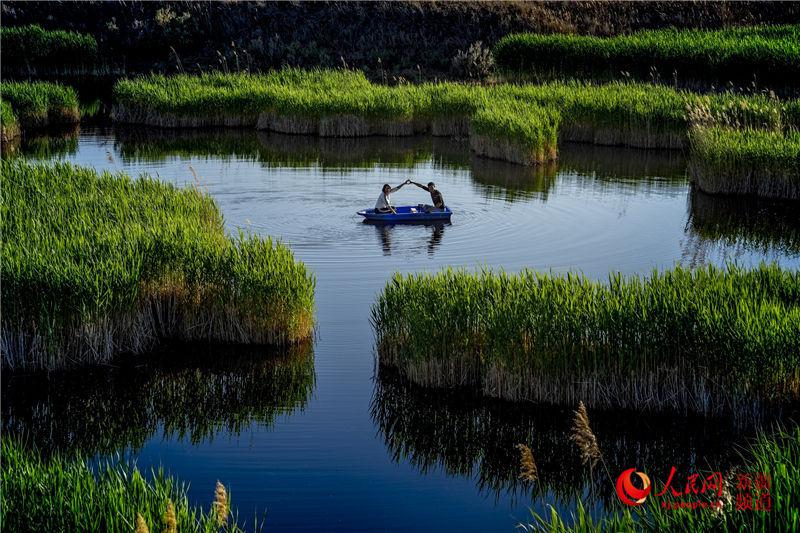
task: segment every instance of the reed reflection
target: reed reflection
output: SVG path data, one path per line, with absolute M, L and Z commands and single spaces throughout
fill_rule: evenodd
M 291 413 L 305 406 L 315 385 L 312 346 L 308 343 L 278 353 L 265 349 L 191 346 L 160 353 L 150 361 L 123 359 L 117 366 L 87 369 L 47 375 L 14 375 L 3 372 L 2 416 L 4 434 L 19 434 L 46 452 L 78 450 L 86 455 L 115 453 L 127 449 L 137 450 L 161 428 L 165 437 L 185 440 L 193 444 L 211 440 L 219 433 L 238 434 L 254 423 L 271 426 L 278 416 Z
M 796 256 L 800 255 L 800 207 L 796 203 L 749 197 L 739 197 L 710 195 L 693 188 L 688 197 L 688 217 L 685 231 L 690 237 L 683 253 L 694 261 L 702 261 L 709 248 L 720 245 L 732 250 L 734 254 L 738 251 L 747 251 L 765 254 L 775 253 Z
M 422 473 L 441 470 L 450 475 L 473 478 L 481 492 L 499 497 L 502 493 L 523 501 L 541 498 L 569 501 L 582 498 L 587 494 L 601 501 L 613 496 L 612 481 L 599 465 L 592 474 L 581 462 L 579 451 L 570 439 L 575 406 L 564 407 L 506 402 L 477 397 L 466 391 L 428 389 L 411 384 L 389 369 L 380 367 L 371 405 L 371 415 L 394 462 L 410 462 Z M 743 443 L 746 436 L 737 432 L 725 421 L 688 418 L 677 415 L 645 416 L 623 412 L 590 411 L 591 428 L 596 436 L 608 471 L 612 476 L 634 465 L 641 470 L 667 474 L 672 465 L 681 470 L 702 469 L 726 470 L 737 462 L 736 443 Z M 521 467 L 518 443 L 530 447 L 538 467 L 539 481 L 530 482 L 520 478 Z

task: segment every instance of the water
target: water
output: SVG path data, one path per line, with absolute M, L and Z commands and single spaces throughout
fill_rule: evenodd
M 233 350 L 220 347 L 169 349 L 191 353 L 190 361 L 146 365 L 137 360 L 79 375 L 4 378 L 3 420 L 5 429 L 27 430 L 44 448 L 78 449 L 97 458 L 120 452 L 145 468 L 161 465 L 191 485 L 191 500 L 208 507 L 217 478 L 227 485 L 241 517 L 264 516 L 268 530 L 509 531 L 533 509 L 543 512 L 549 503 L 568 510 L 592 492 L 590 507 L 597 512 L 614 493 L 605 478 L 593 485 L 568 438 L 570 407 L 520 406 L 474 398 L 462 392 L 423 391 L 383 372 L 376 376 L 370 306 L 393 272 L 433 271 L 445 267 L 579 271 L 601 280 L 611 271 L 646 274 L 650 269 L 731 261 L 750 266 L 766 259 L 794 269 L 800 266 L 800 219 L 794 206 L 749 200 L 718 199 L 690 190 L 681 153 L 564 145 L 559 164 L 531 169 L 472 157 L 464 142 L 431 138 L 326 139 L 230 131 L 196 132 L 97 129 L 60 139 L 29 142 L 21 149 L 33 159 L 64 159 L 103 170 L 148 173 L 170 183 L 204 186 L 218 202 L 231 232 L 240 228 L 283 239 L 316 275 L 317 334 L 312 346 L 266 358 L 263 350 Z M 726 421 L 686 420 L 674 416 L 642 417 L 632 413 L 592 413 L 593 424 L 613 474 L 633 465 L 666 474 L 671 466 L 721 469 L 735 460 L 736 445 L 745 441 Z M 407 179 L 435 182 L 454 213 L 451 224 L 385 227 L 363 224 L 355 211 L 373 205 L 383 183 L 398 184 Z M 529 485 L 518 480 L 518 442 L 531 444 L 540 467 L 541 483 Z M 396 204 L 426 202 L 428 193 L 408 185 L 392 197 Z

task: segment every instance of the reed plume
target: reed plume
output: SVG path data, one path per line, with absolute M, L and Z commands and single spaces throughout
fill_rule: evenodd
M 215 497 L 213 505 L 213 511 L 217 518 L 217 522 L 220 527 L 226 524 L 229 511 L 228 506 L 228 499 L 227 492 L 224 486 L 221 482 L 217 481 L 215 492 Z
M 135 533 L 149 533 L 148 527 L 144 519 L 140 513 L 137 513 L 136 518 L 135 529 Z
M 579 448 L 583 464 L 588 464 L 593 469 L 602 456 L 595 436 L 590 427 L 588 413 L 583 401 L 580 401 L 578 408 L 575 412 L 575 417 L 573 423 L 571 438 Z
M 519 444 L 516 446 L 520 453 L 520 473 L 519 478 L 525 481 L 534 481 L 538 479 L 538 469 L 533 456 L 532 451 L 529 447 L 524 444 Z
M 165 512 L 163 518 L 165 525 L 164 533 L 177 533 L 177 520 L 174 506 L 171 500 L 168 499 Z

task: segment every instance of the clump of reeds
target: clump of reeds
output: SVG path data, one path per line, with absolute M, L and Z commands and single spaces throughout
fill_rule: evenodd
M 642 78 L 653 79 L 652 69 L 654 65 L 669 84 L 675 76 L 712 80 L 735 80 L 749 83 L 755 76 L 785 83 L 787 79 L 800 77 L 800 53 L 796 45 L 800 37 L 800 25 L 727 28 L 719 30 L 678 29 L 646 30 L 624 35 L 604 37 L 552 34 L 511 34 L 501 39 L 493 49 L 498 66 L 505 71 L 530 73 L 609 77 L 623 72 Z
M 556 158 L 558 139 L 608 145 L 620 145 L 647 148 L 686 148 L 691 122 L 686 109 L 704 105 L 715 118 L 725 116 L 740 127 L 774 129 L 791 122 L 796 106 L 764 94 L 741 95 L 726 93 L 702 96 L 668 87 L 638 83 L 609 83 L 601 85 L 574 82 L 533 85 L 509 85 L 478 86 L 454 83 L 430 83 L 389 87 L 370 83 L 361 72 L 346 70 L 313 70 L 285 69 L 259 75 L 210 73 L 196 76 L 180 75 L 171 77 L 156 75 L 117 82 L 114 91 L 114 116 L 117 121 L 172 127 L 189 127 L 218 124 L 255 124 L 257 128 L 287 133 L 329 136 L 406 135 L 427 131 L 437 135 L 463 137 L 470 135 L 472 148 L 479 154 L 525 164 L 538 163 Z
M 72 69 L 84 69 L 88 66 L 94 68 L 97 57 L 97 43 L 94 37 L 88 34 L 62 30 L 46 30 L 37 25 L 0 27 L 0 37 L 2 41 L 4 56 L 3 70 L 9 69 L 27 74 L 44 71 Z
M 793 200 L 800 199 L 800 132 L 791 130 L 784 132 L 759 129 L 735 129 L 727 127 L 699 125 L 692 129 L 691 140 L 690 174 L 694 183 L 703 191 L 714 194 L 741 194 Z
M 13 368 L 53 368 L 106 361 L 120 353 L 140 353 L 152 349 L 164 340 L 227 342 L 257 344 L 289 344 L 307 338 L 312 332 L 314 279 L 285 245 L 242 233 L 235 237 L 226 236 L 220 212 L 214 202 L 199 189 L 181 189 L 144 177 L 137 180 L 65 164 L 34 165 L 21 161 L 3 161 L 2 186 L 6 201 L 1 205 L 6 241 L 3 247 L 2 342 L 3 366 Z
M 526 104 L 514 101 L 508 101 L 497 105 L 489 105 L 473 114 L 470 125 L 470 146 L 478 155 L 528 165 L 554 160 L 557 156 L 557 142 L 560 114 L 556 111 L 533 104 Z
M 17 117 L 8 101 L 2 100 L 0 103 L 0 121 L 1 141 L 4 145 L 9 142 L 19 137 L 21 132 Z
M 219 527 L 218 515 L 191 505 L 187 495 L 187 485 L 159 470 L 153 472 L 145 478 L 136 467 L 123 463 L 102 463 L 92 466 L 78 457 L 56 455 L 47 458 L 16 440 L 11 440 L 4 436 L 2 440 L 3 469 L 0 473 L 3 489 L 0 516 L 5 531 L 27 531 L 33 526 L 38 531 L 176 531 L 217 531 Z M 225 525 L 226 531 L 242 531 L 231 514 Z
M 79 101 L 75 90 L 70 87 L 50 82 L 1 82 L 0 87 L 0 96 L 4 102 L 8 103 L 22 128 L 39 127 L 62 124 L 77 124 L 80 119 Z
M 760 415 L 774 403 L 787 401 L 800 396 L 798 373 L 800 358 L 800 274 L 770 264 L 746 270 L 732 265 L 725 268 L 708 267 L 691 270 L 679 267 L 645 276 L 611 274 L 605 284 L 574 274 L 550 275 L 525 270 L 518 274 L 454 271 L 393 277 L 371 310 L 381 364 L 395 367 L 418 384 L 443 387 L 476 386 L 486 394 L 508 399 L 567 403 L 585 402 L 587 406 L 647 410 L 671 409 L 708 414 L 730 413 L 747 420 Z

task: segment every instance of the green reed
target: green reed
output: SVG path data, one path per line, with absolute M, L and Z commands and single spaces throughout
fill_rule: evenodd
M 603 37 L 551 34 L 511 34 L 502 39 L 494 46 L 494 55 L 498 66 L 505 71 L 538 74 L 619 76 L 623 75 L 662 76 L 672 83 L 674 76 L 689 76 L 702 79 L 735 79 L 749 83 L 754 77 L 783 82 L 800 77 L 800 25 L 731 28 L 713 31 L 689 29 L 669 29 L 640 31 L 627 35 Z
M 2 246 L 3 365 L 10 367 L 52 368 L 105 361 L 119 353 L 147 351 L 164 339 L 271 344 L 293 343 L 310 336 L 313 325 L 314 279 L 285 245 L 242 233 L 236 236 L 226 235 L 218 206 L 198 187 L 182 189 L 144 176 L 134 180 L 123 174 L 114 175 L 68 164 L 30 164 L 23 161 L 2 161 L 2 218 L 5 238 Z
M 45 458 L 19 441 L 3 437 L 2 442 L 3 461 L 0 524 L 6 531 L 133 531 L 139 514 L 151 531 L 167 531 L 168 505 L 172 507 L 178 531 L 217 532 L 221 529 L 216 507 L 209 506 L 209 511 L 191 504 L 187 495 L 188 485 L 168 475 L 161 469 L 154 471 L 146 479 L 134 465 L 108 462 L 93 466 L 77 456 L 61 455 Z M 225 512 L 225 531 L 243 531 L 235 516 Z M 209 504 L 213 501 L 214 487 L 208 487 Z M 231 501 L 227 497 L 226 512 Z
M 708 193 L 728 193 L 751 194 L 766 197 L 793 199 L 800 199 L 800 132 L 792 130 L 786 132 L 750 129 L 736 129 L 713 126 L 693 128 L 692 133 L 690 173 L 697 186 Z
M 654 410 L 671 408 L 708 414 L 739 409 L 744 417 L 759 416 L 765 404 L 797 397 L 800 387 L 800 274 L 764 264 L 750 271 L 733 266 L 722 269 L 711 266 L 693 271 L 679 267 L 642 277 L 611 274 L 605 284 L 574 274 L 558 275 L 524 271 L 518 274 L 484 271 L 476 273 L 448 270 L 433 274 L 393 276 L 372 308 L 380 361 L 396 368 L 417 383 L 436 386 L 478 385 L 486 394 L 507 398 L 575 404 L 580 400 L 598 407 L 628 407 Z
M 97 58 L 98 49 L 96 40 L 93 36 L 72 31 L 56 30 L 46 30 L 37 25 L 6 27 L 0 29 L 0 37 L 2 41 L 4 64 L 4 69 L 9 68 L 21 70 L 35 70 L 43 67 L 63 69 L 67 67 L 77 67 L 94 64 Z
M 73 124 L 79 122 L 80 116 L 78 98 L 76 92 L 70 87 L 56 83 L 46 82 L 2 82 L 0 86 L 0 98 L 9 104 L 22 127 L 38 127 L 55 124 Z
M 544 516 L 532 511 L 533 523 L 520 524 L 521 529 L 527 532 L 538 531 L 554 533 L 617 531 L 674 531 L 678 530 L 735 532 L 742 531 L 764 532 L 779 531 L 796 531 L 800 526 L 800 514 L 797 507 L 800 502 L 800 485 L 796 482 L 800 474 L 800 426 L 793 424 L 788 427 L 761 433 L 742 455 L 744 465 L 734 472 L 725 472 L 725 489 L 720 499 L 714 491 L 711 498 L 723 501 L 722 510 L 681 508 L 667 509 L 661 507 L 662 500 L 651 495 L 643 507 L 607 509 L 599 516 L 593 517 L 592 512 L 579 503 L 576 511 L 568 516 L 560 515 L 553 507 L 549 514 Z M 771 476 L 772 483 L 770 490 L 772 506 L 770 511 L 737 510 L 737 483 L 736 472 L 750 474 L 764 473 Z M 712 500 L 706 496 L 689 498 L 693 501 L 702 499 L 710 504 Z M 755 491 L 751 489 L 742 493 L 747 496 L 756 497 Z M 608 490 L 613 490 L 610 480 Z
M 17 138 L 20 134 L 20 130 L 17 117 L 8 101 L 4 100 L 0 100 L 0 126 L 2 133 L 2 141 L 5 145 L 9 140 Z

